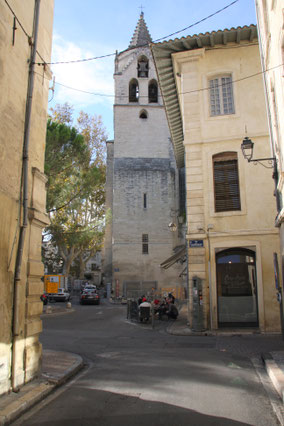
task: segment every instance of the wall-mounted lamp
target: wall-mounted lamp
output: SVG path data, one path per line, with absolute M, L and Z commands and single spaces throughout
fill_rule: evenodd
M 174 222 L 170 222 L 170 224 L 168 226 L 170 230 L 170 231 L 175 232 L 177 230 L 177 226 Z
M 279 193 L 278 188 L 278 178 L 277 161 L 276 157 L 265 158 L 253 159 L 253 151 L 254 143 L 247 137 L 245 137 L 241 145 L 241 149 L 244 157 L 248 162 L 252 162 L 256 164 L 259 163 L 264 167 L 273 169 L 272 179 L 273 178 L 274 179 L 275 187 L 274 196 L 275 194 L 276 200 L 277 212 L 279 213 L 282 207 L 282 202 L 281 202 Z M 262 162 L 266 161 L 270 164 L 266 165 L 265 166 Z
M 253 159 L 253 154 L 254 144 L 250 138 L 246 137 L 245 137 L 241 145 L 241 148 L 244 158 L 249 162 L 259 163 L 265 167 L 269 168 L 273 168 L 276 167 L 276 159 L 275 157 L 267 158 Z M 268 166 L 264 166 L 261 162 L 263 161 L 268 161 L 270 165 Z

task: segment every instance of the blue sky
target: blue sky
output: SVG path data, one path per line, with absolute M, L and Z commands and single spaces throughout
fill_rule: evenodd
M 96 0 L 55 0 L 52 61 L 68 61 L 110 54 L 127 49 L 141 12 L 140 6 L 143 6 L 144 17 L 153 40 L 158 39 L 188 26 L 200 20 L 235 1 L 233 0 L 139 0 L 110 0 L 106 1 Z M 52 65 L 52 70 L 56 81 L 54 97 L 49 106 L 66 102 L 74 106 L 75 114 L 82 110 L 91 114 L 101 115 L 108 134 L 109 139 L 113 139 L 113 99 L 114 87 L 113 82 L 114 56 L 107 58 L 82 63 Z M 237 0 L 237 2 L 219 14 L 172 38 L 202 33 L 210 31 L 252 24 L 256 23 L 254 0 Z M 65 88 L 57 83 L 83 91 L 102 94 L 107 96 L 97 96 Z

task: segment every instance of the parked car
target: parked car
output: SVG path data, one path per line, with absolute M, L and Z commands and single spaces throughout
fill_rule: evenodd
M 50 294 L 48 295 L 48 299 L 53 301 L 64 302 L 69 301 L 70 299 L 70 294 L 63 288 L 59 288 L 58 291 L 58 293 Z
M 91 288 L 92 289 L 85 289 L 82 293 L 80 297 L 80 304 L 94 304 L 99 305 L 100 303 L 100 297 L 96 290 Z
M 46 305 L 48 302 L 48 298 L 46 294 L 44 292 L 40 297 L 40 298 L 44 305 Z
M 92 284 L 86 283 L 88 284 L 86 284 L 82 287 L 81 292 L 82 293 L 86 290 L 95 290 L 96 292 L 96 286 Z

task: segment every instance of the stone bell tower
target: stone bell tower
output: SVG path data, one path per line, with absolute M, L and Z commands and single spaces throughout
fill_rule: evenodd
M 168 224 L 173 220 L 177 220 L 178 190 L 177 170 L 171 143 L 169 130 L 151 51 L 149 45 L 152 41 L 142 11 L 129 46 L 126 50 L 116 55 L 115 66 L 114 140 L 107 143 L 108 154 L 107 175 L 107 206 L 112 212 L 112 223 L 107 228 L 105 251 L 105 267 L 106 283 L 111 281 L 114 294 L 133 296 L 145 294 L 154 288 L 164 288 L 175 287 L 181 283 L 180 273 L 183 268 L 180 263 L 166 270 L 159 267 L 163 261 L 173 255 L 173 248 L 183 243 L 178 238 L 178 232 L 170 232 Z

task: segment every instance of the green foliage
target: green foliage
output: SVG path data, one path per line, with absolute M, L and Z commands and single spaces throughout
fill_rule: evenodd
M 54 246 L 58 247 L 61 256 L 68 271 L 73 260 L 82 253 L 87 252 L 90 256 L 101 247 L 104 233 L 104 211 L 105 193 L 104 189 L 105 178 L 104 146 L 106 137 L 100 121 L 95 117 L 90 117 L 84 113 L 80 114 L 79 130 L 69 125 L 72 108 L 67 104 L 53 111 L 53 117 L 49 118 L 47 125 L 45 164 L 45 172 L 48 178 L 47 187 L 47 210 L 49 214 L 51 223 L 46 230 L 49 235 Z M 62 122 L 65 118 L 67 123 Z

